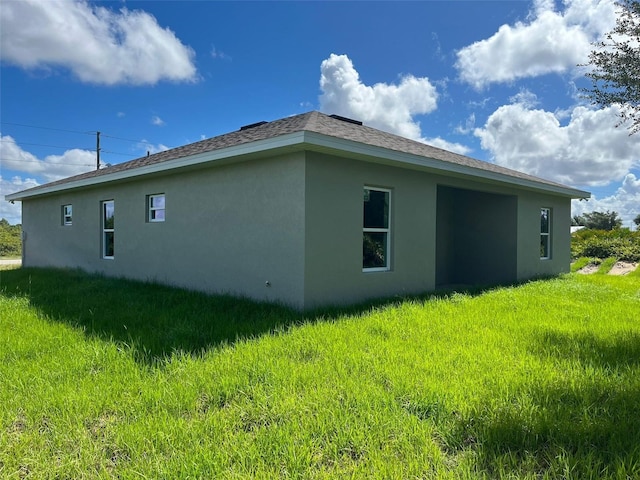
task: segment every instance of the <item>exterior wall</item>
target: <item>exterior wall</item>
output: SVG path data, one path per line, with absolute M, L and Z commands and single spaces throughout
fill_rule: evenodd
M 441 284 L 506 282 L 565 272 L 570 268 L 570 199 L 561 197 L 372 163 L 312 152 L 301 152 L 220 166 L 176 172 L 23 201 L 24 265 L 79 268 L 108 275 L 160 282 L 202 291 L 240 295 L 260 300 L 279 301 L 295 307 L 308 309 L 329 304 L 349 304 L 373 298 L 415 294 L 431 291 Z M 382 272 L 362 272 L 363 189 L 367 186 L 391 189 L 391 270 Z M 115 201 L 115 259 L 101 258 L 101 202 L 105 200 Z M 551 259 L 540 260 L 540 208 L 552 209 Z M 160 193 L 166 195 L 166 222 L 147 223 L 146 196 Z M 73 226 L 62 226 L 63 204 L 73 204 Z
M 203 291 L 235 294 L 262 300 L 280 301 L 298 307 L 303 307 L 304 225 L 304 156 L 300 153 L 276 158 L 255 160 L 235 164 L 148 178 L 141 181 L 103 185 L 97 188 L 25 201 L 23 205 L 23 226 L 27 236 L 25 266 L 76 267 L 108 275 L 160 282 Z M 111 199 L 115 201 L 115 254 L 113 259 L 101 259 L 101 201 Z M 164 193 L 166 197 L 166 222 L 147 223 L 146 195 Z M 73 204 L 73 226 L 62 227 L 61 206 L 66 203 Z
M 435 221 L 436 187 L 428 175 L 414 171 L 373 164 L 315 153 L 307 153 L 306 173 L 305 308 L 312 308 L 320 305 L 353 303 L 367 299 L 402 294 L 414 294 L 435 289 L 435 233 L 432 227 Z M 391 270 L 382 272 L 362 272 L 363 198 L 365 186 L 391 188 Z
M 517 279 L 522 280 L 543 276 L 551 276 L 569 272 L 571 257 L 571 240 L 570 236 L 571 214 L 571 208 L 570 199 L 561 197 L 542 195 L 531 192 L 525 192 L 520 195 L 518 206 L 518 264 Z M 540 208 L 551 208 L 551 257 L 547 259 L 540 259 Z
M 347 304 L 373 298 L 429 292 L 440 285 L 508 283 L 546 275 L 553 275 L 568 271 L 570 259 L 570 199 L 551 195 L 545 195 L 520 189 L 374 164 L 308 152 L 306 168 L 305 308 L 328 304 Z M 362 226 L 364 185 L 391 189 L 391 270 L 384 272 L 362 272 Z M 549 260 L 540 260 L 540 210 L 544 206 L 552 209 L 552 252 Z M 436 272 L 440 261 L 451 264 L 445 272 Z M 443 201 L 446 206 L 438 210 Z

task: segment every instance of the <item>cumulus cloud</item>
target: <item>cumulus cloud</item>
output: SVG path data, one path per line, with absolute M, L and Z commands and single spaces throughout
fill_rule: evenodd
M 156 126 L 165 126 L 166 124 L 159 116 L 155 115 L 151 117 L 151 123 Z
M 118 84 L 154 84 L 161 80 L 178 81 L 196 81 L 197 73 L 193 61 L 195 54 L 191 48 L 183 44 L 170 29 L 161 27 L 153 16 L 145 11 L 122 8 L 118 13 L 104 7 L 93 6 L 82 0 L 62 0 L 47 2 L 40 0 L 4 1 L 0 12 L 0 40 L 2 44 L 1 59 L 27 69 L 63 67 L 69 69 L 83 82 L 111 85 Z
M 5 219 L 11 224 L 21 224 L 21 202 L 12 203 L 4 201 L 4 196 L 19 191 L 38 186 L 39 184 L 34 178 L 23 178 L 16 176 L 10 179 L 6 179 L 0 176 L 0 217 Z
M 3 170 L 11 170 L 37 176 L 47 182 L 53 181 L 95 169 L 96 159 L 95 152 L 78 149 L 67 150 L 61 155 L 49 155 L 41 160 L 31 153 L 22 149 L 11 136 L 0 134 L 0 156 Z
M 555 1 L 540 0 L 535 3 L 535 8 L 526 22 L 518 22 L 514 25 L 502 25 L 494 35 L 489 38 L 474 43 L 458 51 L 456 65 L 461 79 L 478 89 L 495 82 L 511 82 L 520 78 L 531 77 L 551 73 L 562 73 L 576 69 L 578 64 L 585 64 L 588 60 L 588 55 L 592 48 L 591 44 L 614 27 L 616 17 L 614 0 L 569 0 L 565 2 L 566 8 L 561 12 L 555 11 Z
M 415 115 L 430 113 L 437 108 L 438 93 L 428 78 L 420 78 L 410 75 L 403 76 L 398 84 L 378 83 L 372 86 L 363 84 L 352 62 L 347 55 L 332 55 L 321 63 L 320 87 L 322 92 L 319 98 L 321 110 L 328 113 L 341 115 L 363 121 L 366 125 L 409 138 L 460 153 L 468 153 L 469 149 L 462 145 L 448 142 L 440 138 L 427 139 L 422 136 L 420 122 L 414 119 Z
M 594 196 L 586 202 L 576 200 L 572 201 L 572 215 L 579 215 L 596 211 L 602 212 L 607 211 L 614 211 L 618 213 L 623 222 L 623 226 L 630 227 L 634 226 L 633 221 L 640 212 L 640 179 L 633 172 L 626 175 L 621 184 L 613 195 L 601 198 Z
M 640 136 L 628 136 L 626 130 L 615 128 L 617 109 L 612 107 L 596 111 L 579 105 L 573 109 L 566 125 L 561 124 L 555 113 L 537 109 L 532 109 L 519 103 L 499 107 L 487 120 L 483 128 L 478 128 L 473 132 L 481 141 L 481 147 L 489 151 L 497 164 L 544 178 L 571 185 L 588 186 L 602 186 L 621 179 L 640 163 Z

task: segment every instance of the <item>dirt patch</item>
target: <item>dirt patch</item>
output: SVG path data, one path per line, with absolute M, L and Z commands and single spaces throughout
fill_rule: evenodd
M 593 274 L 598 271 L 599 267 L 599 265 L 592 264 L 588 264 L 577 272 L 577 273 L 582 274 Z
M 625 275 L 633 271 L 637 268 L 638 264 L 629 262 L 617 262 L 608 273 L 611 275 Z
M 625 275 L 634 271 L 638 267 L 638 263 L 620 261 L 615 264 L 608 273 L 610 275 Z M 596 273 L 600 269 L 600 265 L 593 264 L 589 264 L 576 272 L 582 274 L 592 274 Z

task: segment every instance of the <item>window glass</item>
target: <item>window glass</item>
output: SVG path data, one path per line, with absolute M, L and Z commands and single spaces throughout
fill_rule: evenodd
M 384 268 L 387 264 L 387 240 L 388 234 L 383 232 L 363 232 L 363 268 Z
M 112 200 L 102 202 L 102 223 L 103 235 L 102 240 L 103 258 L 114 258 L 114 247 L 115 241 L 114 222 L 115 216 L 114 201 Z
M 368 189 L 365 189 L 364 202 L 364 228 L 388 228 L 389 212 L 389 191 L 380 191 Z
M 154 195 L 149 195 L 147 200 L 148 206 L 148 222 L 161 222 L 165 220 L 165 194 L 156 194 Z
M 365 187 L 364 191 L 363 214 L 363 270 L 372 271 L 380 271 L 389 270 L 390 264 L 389 260 L 390 244 L 389 240 L 390 234 L 389 222 L 390 214 L 390 191 L 388 190 Z
M 70 205 L 63 205 L 63 225 L 72 225 L 72 205 L 68 204 Z
M 551 234 L 550 230 L 551 218 L 550 220 L 551 210 L 548 208 L 541 208 L 541 216 L 540 239 L 540 259 L 550 259 Z

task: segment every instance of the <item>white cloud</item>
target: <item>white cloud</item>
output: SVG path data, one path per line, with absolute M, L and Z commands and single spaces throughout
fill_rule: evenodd
M 437 108 L 438 93 L 427 77 L 418 78 L 408 74 L 401 78 L 399 84 L 378 83 L 372 86 L 366 85 L 362 82 L 352 62 L 347 55 L 332 55 L 321 63 L 320 87 L 322 92 L 319 98 L 320 110 L 332 114 L 336 114 L 363 121 L 366 125 L 409 138 L 460 153 L 468 153 L 469 149 L 462 145 L 448 142 L 440 138 L 423 138 L 420 123 L 414 119 L 415 115 L 430 113 Z
M 640 179 L 634 173 L 630 173 L 625 176 L 620 186 L 614 194 L 600 199 L 594 196 L 587 201 L 572 201 L 572 216 L 579 215 L 596 211 L 602 212 L 609 211 L 614 211 L 618 213 L 623 222 L 623 226 L 630 227 L 634 227 L 633 221 L 640 212 Z
M 137 148 L 142 150 L 146 153 L 150 154 L 154 154 L 160 152 L 165 151 L 171 148 L 163 144 L 159 144 L 155 145 L 151 143 L 144 139 L 136 145 Z
M 171 30 L 159 26 L 155 17 L 144 11 L 122 8 L 118 13 L 103 7 L 93 6 L 83 0 L 62 0 L 45 2 L 41 0 L 4 1 L 0 10 L 0 36 L 2 60 L 15 64 L 26 69 L 61 67 L 69 68 L 81 81 L 99 84 L 154 84 L 161 80 L 180 81 L 196 81 L 197 73 L 193 60 L 195 53 L 191 48 L 182 44 Z
M 4 218 L 11 224 L 21 224 L 21 202 L 10 203 L 4 200 L 4 196 L 19 191 L 38 186 L 39 184 L 34 178 L 28 178 L 14 177 L 9 180 L 0 176 L 0 218 Z
M 554 113 L 538 109 L 531 109 L 519 103 L 499 107 L 487 120 L 483 128 L 477 128 L 474 133 L 481 141 L 482 148 L 490 151 L 496 164 L 565 184 L 583 186 L 603 186 L 615 181 L 621 181 L 630 170 L 640 164 L 640 136 L 629 136 L 626 130 L 614 127 L 617 121 L 616 107 L 594 110 L 581 106 L 574 107 L 567 124 L 563 126 Z
M 217 47 L 213 46 L 210 52 L 211 57 L 215 59 L 228 60 L 230 61 L 232 59 L 230 56 L 216 48 Z
M 3 170 L 10 170 L 40 177 L 47 182 L 53 181 L 95 169 L 96 159 L 95 152 L 78 149 L 67 150 L 61 155 L 48 155 L 43 160 L 22 149 L 11 136 L 0 135 L 0 156 Z
M 166 124 L 159 116 L 155 115 L 153 117 L 152 115 L 151 122 L 152 124 L 158 126 L 165 126 Z
M 471 113 L 467 118 L 464 125 L 458 125 L 455 129 L 457 133 L 465 135 L 469 134 L 475 130 L 475 124 L 476 120 L 475 113 Z
M 502 25 L 494 35 L 489 38 L 474 43 L 458 51 L 456 65 L 462 80 L 480 89 L 493 82 L 511 82 L 520 78 L 531 77 L 551 73 L 562 73 L 575 70 L 578 64 L 587 63 L 589 52 L 593 49 L 591 44 L 614 27 L 616 18 L 614 0 L 566 0 L 564 12 L 555 12 L 555 2 L 547 0 L 536 1 L 535 11 L 530 14 L 531 19 L 526 22 L 517 22 L 514 26 Z

